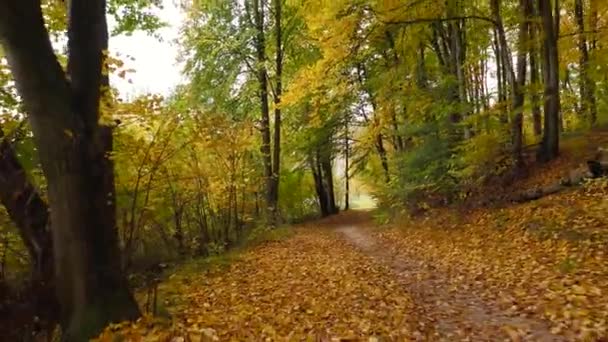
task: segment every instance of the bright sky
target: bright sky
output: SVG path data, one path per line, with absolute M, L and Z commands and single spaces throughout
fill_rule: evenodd
M 182 21 L 182 13 L 173 0 L 163 0 L 164 9 L 157 14 L 168 26 L 159 30 L 158 35 L 164 39 L 161 41 L 143 32 L 137 32 L 130 36 L 123 35 L 110 38 L 110 54 L 115 57 L 119 52 L 127 67 L 135 69 L 135 73 L 130 74 L 131 83 L 115 76 L 110 79 L 111 84 L 119 89 L 122 97 L 126 99 L 146 93 L 159 93 L 167 96 L 172 89 L 182 81 L 180 72 L 182 68 L 176 61 L 178 49 L 173 40 L 177 38 L 179 28 Z M 132 61 L 124 56 L 131 56 L 136 60 Z

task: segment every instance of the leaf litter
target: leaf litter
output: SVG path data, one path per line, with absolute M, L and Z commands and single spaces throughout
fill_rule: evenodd
M 355 250 L 352 246 L 330 230 L 319 228 L 301 228 L 295 236 L 287 240 L 265 244 L 246 252 L 227 268 L 214 268 L 184 277 L 174 277 L 160 287 L 161 297 L 173 304 L 168 310 L 173 320 L 163 326 L 148 317 L 134 323 L 126 323 L 108 328 L 99 340 L 110 341 L 118 335 L 127 336 L 129 340 L 206 341 L 350 341 L 410 340 L 413 336 L 411 311 L 413 305 L 409 295 L 388 267 L 375 262 L 368 256 Z M 173 294 L 167 298 L 168 291 Z
M 607 238 L 603 196 L 608 192 L 606 184 L 589 184 L 585 191 L 566 193 L 526 204 L 489 209 L 478 209 L 465 213 L 442 210 L 411 221 L 403 220 L 390 229 L 375 229 L 367 214 L 344 214 L 297 229 L 296 235 L 286 240 L 267 243 L 244 252 L 228 266 L 186 270 L 160 285 L 159 292 L 171 320 L 145 317 L 135 323 L 125 322 L 109 327 L 99 340 L 114 341 L 117 336 L 130 341 L 378 341 L 601 341 L 607 337 L 608 305 L 608 273 L 606 255 Z

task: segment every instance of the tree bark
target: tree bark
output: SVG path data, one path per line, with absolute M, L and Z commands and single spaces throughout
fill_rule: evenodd
M 264 7 L 265 0 L 253 0 L 254 14 L 254 19 L 257 33 L 256 35 L 255 46 L 258 64 L 257 69 L 257 76 L 259 84 L 259 94 L 261 110 L 261 126 L 262 142 L 261 151 L 263 156 L 264 172 L 264 176 L 266 183 L 266 214 L 270 224 L 274 224 L 274 217 L 276 209 L 276 203 L 274 203 L 274 187 L 272 159 L 268 96 L 268 75 L 266 66 L 265 37 L 264 25 L 265 19 Z
M 276 81 L 274 102 L 275 106 L 274 115 L 274 141 L 273 148 L 272 171 L 272 207 L 274 210 L 272 220 L 274 223 L 278 218 L 278 211 L 280 172 L 281 140 L 281 109 L 282 83 L 283 56 L 281 19 L 282 15 L 282 0 L 274 0 L 275 22 L 276 56 L 275 62 L 276 64 L 276 73 L 275 77 Z
M 94 336 L 109 323 L 138 318 L 139 310 L 121 270 L 116 223 L 113 165 L 106 155 L 112 150 L 111 130 L 98 124 L 101 92 L 103 53 L 107 48 L 107 27 L 105 13 L 105 0 L 72 0 L 69 7 L 68 39 L 69 61 L 67 78 L 54 54 L 44 23 L 39 0 L 0 1 L 0 37 L 32 127 L 43 170 L 48 182 L 54 252 L 57 297 L 62 309 L 60 320 L 66 341 L 82 341 Z
M 538 161 L 548 161 L 557 157 L 559 153 L 559 137 L 560 105 L 559 82 L 559 64 L 557 44 L 557 36 L 555 30 L 555 22 L 550 0 L 538 0 L 539 13 L 542 20 L 542 24 L 544 36 L 543 53 L 543 57 L 542 61 L 543 65 L 544 91 L 544 122 L 542 143 L 537 155 Z

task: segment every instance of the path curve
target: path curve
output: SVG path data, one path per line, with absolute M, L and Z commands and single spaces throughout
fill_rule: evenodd
M 477 341 L 566 341 L 563 337 L 551 333 L 548 323 L 539 318 L 528 316 L 520 312 L 503 310 L 498 303 L 482 298 L 473 290 L 466 291 L 451 287 L 447 278 L 432 266 L 420 260 L 405 259 L 396 255 L 384 244 L 376 240 L 366 229 L 356 225 L 339 226 L 336 230 L 345 240 L 380 264 L 387 266 L 395 273 L 399 281 L 412 296 L 415 306 L 415 314 L 419 319 L 417 336 L 419 340 L 429 340 L 452 341 L 456 340 Z

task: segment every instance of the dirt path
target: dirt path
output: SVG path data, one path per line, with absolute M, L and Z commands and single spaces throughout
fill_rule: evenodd
M 171 317 L 170 323 L 160 326 L 144 321 L 129 326 L 128 331 L 163 341 L 170 341 L 187 336 L 188 341 L 457 341 L 561 341 L 566 339 L 551 334 L 548 325 L 542 319 L 505 308 L 481 295 L 484 291 L 470 287 L 454 286 L 454 281 L 414 255 L 400 253 L 404 249 L 378 237 L 368 227 L 369 217 L 355 212 L 334 217 L 296 228 L 295 235 L 284 240 L 266 243 L 237 254 L 227 262 L 221 264 L 203 267 L 193 264 L 173 274 L 157 288 L 165 317 Z M 111 341 L 116 336 L 111 334 L 104 340 Z
M 475 289 L 463 290 L 453 286 L 448 278 L 421 260 L 406 259 L 395 255 L 389 247 L 379 242 L 365 229 L 355 224 L 336 228 L 345 240 L 370 257 L 377 263 L 388 267 L 394 272 L 399 282 L 410 294 L 414 303 L 414 314 L 418 319 L 416 338 L 422 340 L 435 340 L 452 341 L 456 340 L 479 341 L 513 340 L 518 341 L 561 341 L 565 339 L 550 332 L 548 324 L 539 318 L 531 317 L 517 311 L 505 311 L 496 303 L 477 295 Z
M 413 310 L 409 294 L 398 282 L 389 268 L 376 262 L 370 257 L 360 252 L 325 225 L 319 225 L 298 229 L 295 236 L 282 241 L 268 243 L 240 254 L 227 267 L 205 270 L 191 269 L 175 276 L 159 286 L 159 293 L 171 317 L 189 333 L 195 336 L 191 341 L 197 341 L 201 333 L 208 337 L 202 341 L 411 341 L 415 319 L 411 314 Z

